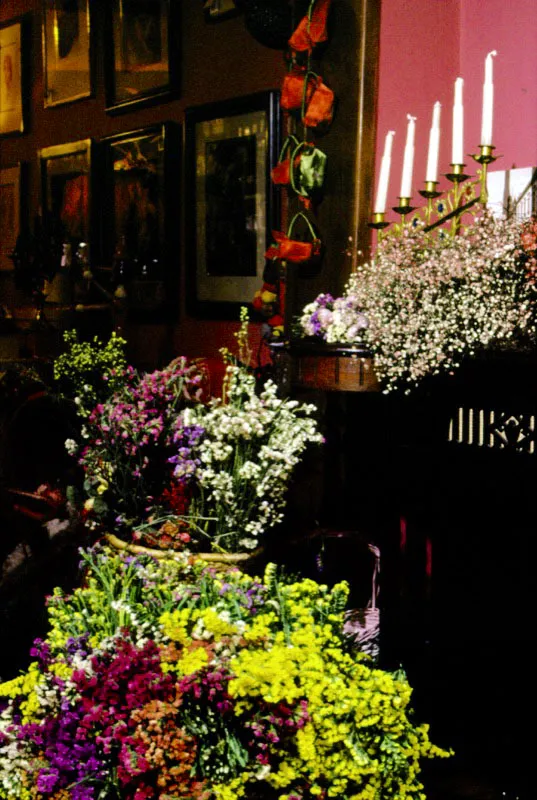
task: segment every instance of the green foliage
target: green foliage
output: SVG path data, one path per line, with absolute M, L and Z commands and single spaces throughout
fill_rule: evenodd
M 58 385 L 60 395 L 76 402 L 80 416 L 87 417 L 98 402 L 103 402 L 124 385 L 127 366 L 125 351 L 126 341 L 113 331 L 107 343 L 103 343 L 97 336 L 90 341 L 79 342 L 77 332 L 72 330 L 64 332 L 64 340 L 67 350 L 54 361 L 54 378 Z

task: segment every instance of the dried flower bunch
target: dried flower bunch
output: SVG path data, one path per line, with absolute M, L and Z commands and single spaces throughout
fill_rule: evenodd
M 158 562 L 146 556 L 135 559 L 95 552 L 82 553 L 87 571 L 85 585 L 67 597 L 57 590 L 48 602 L 50 629 L 46 638 L 35 642 L 28 671 L 0 686 L 0 699 L 5 706 L 0 718 L 0 798 L 7 800 L 173 800 L 234 800 L 245 797 L 309 800 L 337 797 L 348 799 L 398 798 L 405 800 L 423 798 L 420 770 L 422 758 L 448 755 L 429 741 L 427 726 L 414 724 L 410 707 L 411 688 L 402 672 L 392 673 L 376 668 L 367 657 L 349 648 L 343 632 L 343 613 L 349 588 L 343 583 L 329 589 L 310 580 L 284 581 L 270 564 L 262 580 L 234 572 L 221 576 L 199 564 L 181 567 L 175 562 Z
M 387 392 L 397 389 L 409 391 L 425 376 L 456 369 L 462 358 L 492 345 L 510 343 L 520 335 L 535 335 L 535 257 L 537 239 L 535 221 L 521 222 L 515 219 L 498 219 L 486 212 L 454 236 L 429 234 L 420 224 L 404 227 L 401 235 L 384 237 L 373 259 L 357 269 L 350 279 L 343 297 L 335 300 L 325 293 L 304 308 L 300 320 L 302 335 L 320 337 L 329 342 L 352 343 L 359 338 L 367 344 L 374 355 L 376 369 Z
M 314 418 L 315 406 L 277 397 L 277 386 L 269 380 L 260 391 L 248 367 L 247 318 L 243 313 L 238 339 L 239 361 L 226 352 L 227 366 L 223 397 L 207 399 L 204 393 L 206 375 L 202 364 L 178 357 L 163 369 L 142 376 L 116 356 L 118 338 L 111 338 L 113 359 L 104 356 L 112 349 L 97 342 L 80 346 L 72 336 L 67 339 L 71 352 L 61 357 L 55 368 L 79 393 L 74 398 L 83 421 L 80 442 L 70 440 L 65 444 L 81 465 L 84 477 L 81 501 L 87 526 L 99 532 L 117 533 L 121 538 L 145 544 L 206 551 L 253 551 L 265 533 L 282 519 L 289 481 L 308 444 L 323 442 Z M 90 381 L 87 372 L 90 363 L 98 365 Z M 90 358 L 94 349 L 103 349 L 100 360 Z M 99 397 L 99 401 L 90 409 L 90 400 Z M 97 373 L 100 366 L 106 367 L 102 376 Z

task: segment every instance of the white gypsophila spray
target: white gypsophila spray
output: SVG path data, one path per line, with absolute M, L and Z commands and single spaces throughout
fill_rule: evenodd
M 214 400 L 207 406 L 193 407 L 186 412 L 185 424 L 200 424 L 205 432 L 196 449 L 195 456 L 200 461 L 196 473 L 197 496 L 193 501 L 190 513 L 195 517 L 197 511 L 206 518 L 205 529 L 214 547 L 225 550 L 253 550 L 265 532 L 281 521 L 290 477 L 307 446 L 312 443 L 321 443 L 323 439 L 312 416 L 316 407 L 277 397 L 277 386 L 270 380 L 257 395 L 255 378 L 242 367 L 228 365 L 226 376 L 226 401 Z
M 357 333 L 351 326 L 338 324 L 334 309 L 342 300 L 351 315 L 359 316 L 360 333 L 374 355 L 375 367 L 386 392 L 399 388 L 407 392 L 426 376 L 456 369 L 462 358 L 494 344 L 505 344 L 521 333 L 533 333 L 533 307 L 535 303 L 535 288 L 521 264 L 521 223 L 514 219 L 496 219 L 486 212 L 456 235 L 430 235 L 419 225 L 405 228 L 400 236 L 389 236 L 380 243 L 374 258 L 357 269 L 350 279 L 343 297 L 335 300 L 324 294 L 304 309 L 299 323 L 305 335 L 319 335 L 328 342 L 353 343 Z M 367 328 L 362 323 L 363 314 L 367 319 Z

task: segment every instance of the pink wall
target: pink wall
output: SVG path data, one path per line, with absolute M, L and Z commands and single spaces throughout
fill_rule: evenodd
M 416 117 L 416 139 L 413 186 L 415 196 L 424 183 L 429 133 L 434 102 L 438 100 L 442 103 L 439 172 L 445 171 L 450 159 L 451 147 L 447 131 L 451 124 L 451 108 L 454 82 L 459 73 L 460 11 L 461 0 L 382 0 L 381 23 L 377 145 L 377 175 L 387 130 L 395 130 L 388 197 L 388 210 L 395 204 L 399 195 L 408 113 Z
M 504 156 L 494 164 L 497 170 L 537 165 L 537 4 L 534 0 L 518 0 L 513 4 L 500 0 L 461 0 L 461 74 L 467 78 L 468 87 L 464 103 L 475 110 L 468 118 L 467 129 L 468 142 L 478 144 L 480 133 L 480 116 L 482 99 L 483 59 L 487 52 L 494 49 L 498 52 L 494 67 L 495 98 L 493 140 L 497 147 L 497 154 Z
M 439 173 L 445 172 L 451 159 L 451 130 L 454 81 L 459 74 L 464 79 L 465 134 L 464 139 L 465 153 L 475 152 L 480 138 L 484 60 L 488 51 L 496 49 L 498 54 L 494 64 L 495 97 L 493 139 L 502 158 L 495 165 L 496 169 L 537 165 L 537 26 L 535 22 L 536 0 L 519 0 L 515 6 L 500 0 L 382 0 L 377 149 L 377 175 L 387 130 L 396 129 L 388 196 L 388 208 L 395 204 L 399 193 L 406 131 L 406 114 L 416 115 L 416 153 L 414 169 L 414 199 L 421 202 L 417 191 L 423 187 L 433 103 L 439 99 L 442 105 Z M 442 180 L 439 189 L 447 187 L 447 181 Z M 468 159 L 469 169 L 474 164 Z

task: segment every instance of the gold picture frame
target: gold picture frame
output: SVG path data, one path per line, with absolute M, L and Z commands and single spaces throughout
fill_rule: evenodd
M 19 22 L 0 27 L 0 137 L 15 134 L 21 134 L 25 131 L 22 87 L 23 81 L 22 57 L 23 25 Z
M 10 257 L 15 248 L 21 227 L 21 164 L 6 168 L 0 170 L 0 271 L 12 270 L 14 265 Z
M 89 97 L 92 93 L 90 0 L 43 0 L 43 51 L 44 73 L 44 107 L 52 107 Z

